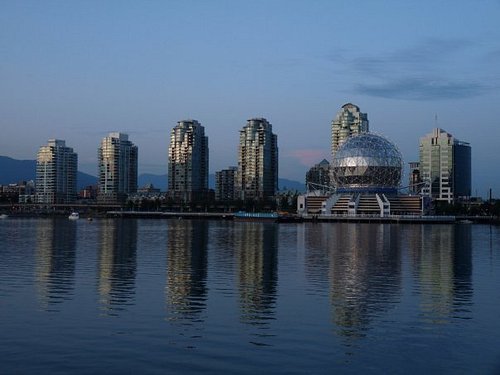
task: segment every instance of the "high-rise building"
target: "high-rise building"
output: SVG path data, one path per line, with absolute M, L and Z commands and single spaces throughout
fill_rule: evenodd
M 185 120 L 178 122 L 171 132 L 170 144 L 168 152 L 168 186 L 169 194 L 172 198 L 186 202 L 196 200 L 205 197 L 208 190 L 208 175 L 209 159 L 208 138 L 205 134 L 204 128 L 197 120 Z
M 136 192 L 137 188 L 138 156 L 138 148 L 128 139 L 128 135 L 123 133 L 113 132 L 103 139 L 98 150 L 98 173 L 99 177 L 98 188 L 98 200 L 102 202 L 123 202 L 129 194 Z
M 332 159 L 338 149 L 350 136 L 370 131 L 369 130 L 369 122 L 366 113 L 361 113 L 359 107 L 351 103 L 344 104 L 341 109 L 337 114 L 335 118 L 332 122 L 331 145 Z
M 277 191 L 278 185 L 278 152 L 277 137 L 272 131 L 272 126 L 265 118 L 254 118 L 248 120 L 247 123 L 240 132 L 240 141 L 238 149 L 238 168 L 236 188 L 240 199 L 261 200 L 274 196 Z
M 464 197 L 469 197 L 471 194 L 471 149 L 469 144 L 458 140 L 442 129 L 436 128 L 433 132 L 420 139 L 420 145 L 419 149 L 420 159 L 419 165 L 420 177 L 424 185 L 422 190 L 423 194 L 430 195 L 433 199 L 451 202 Z
M 73 152 L 72 148 L 66 146 L 64 140 L 50 139 L 47 145 L 40 147 L 37 157 L 36 176 L 36 199 L 37 203 L 52 204 L 68 203 L 72 202 L 76 199 L 77 179 L 77 154 Z
M 316 186 L 312 186 L 313 190 L 325 188 L 330 186 L 331 179 L 330 178 L 330 164 L 325 158 L 319 163 L 310 168 L 306 175 L 306 185 L 312 184 Z
M 218 201 L 230 201 L 236 199 L 235 190 L 235 186 L 237 171 L 237 167 L 230 167 L 227 169 L 222 170 L 215 173 L 215 199 Z

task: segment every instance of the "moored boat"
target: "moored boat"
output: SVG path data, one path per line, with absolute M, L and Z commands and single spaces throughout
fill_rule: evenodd
M 7 219 L 8 217 L 8 215 L 6 214 L 0 214 L 0 219 Z
M 68 219 L 73 220 L 78 220 L 79 218 L 79 213 L 77 212 L 73 212 L 69 215 Z

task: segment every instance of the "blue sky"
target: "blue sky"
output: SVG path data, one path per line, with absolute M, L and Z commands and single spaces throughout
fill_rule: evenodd
M 152 1 L 2 1 L 0 7 L 0 154 L 20 159 L 34 159 L 39 146 L 51 138 L 64 139 L 79 155 L 80 170 L 96 175 L 96 146 L 109 131 L 125 131 L 139 148 L 140 172 L 165 173 L 170 131 L 179 119 L 194 118 L 201 122 L 209 139 L 211 173 L 237 163 L 238 132 L 250 117 L 267 117 L 278 135 L 281 177 L 302 180 L 307 169 L 324 158 L 330 159 L 330 122 L 341 106 L 347 102 L 355 103 L 368 115 L 371 131 L 384 135 L 398 145 L 406 162 L 418 159 L 418 138 L 428 133 L 437 125 L 464 141 L 471 142 L 473 159 L 473 192 L 484 196 L 490 187 L 500 197 L 500 157 L 497 151 L 500 141 L 500 1 Z

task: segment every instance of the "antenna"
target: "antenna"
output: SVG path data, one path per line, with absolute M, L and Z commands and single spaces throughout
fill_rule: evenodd
M 436 112 L 435 114 L 435 128 L 439 127 L 438 126 L 438 116 Z

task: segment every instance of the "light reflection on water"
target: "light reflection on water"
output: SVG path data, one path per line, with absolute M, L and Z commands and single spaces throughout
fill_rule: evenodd
M 133 305 L 134 302 L 137 254 L 137 221 L 133 220 L 123 220 L 105 219 L 100 222 L 98 227 L 100 242 L 98 251 L 97 274 L 97 286 L 101 310 L 105 313 L 116 316 L 116 312 L 125 309 L 127 305 Z
M 51 310 L 51 309 L 58 310 L 54 305 L 73 297 L 76 250 L 76 226 L 71 221 L 57 221 L 53 219 L 49 219 L 40 222 L 36 227 L 36 233 L 37 243 L 35 259 L 35 284 L 37 288 L 40 304 L 44 309 Z
M 166 272 L 167 276 L 165 290 L 169 320 L 182 320 L 204 322 L 203 313 L 206 307 L 207 291 L 206 279 L 207 275 L 207 265 L 208 222 L 204 221 L 171 221 L 166 229 L 167 237 L 167 263 Z
M 385 372 L 388 363 L 398 371 L 493 372 L 499 367 L 500 351 L 493 343 L 492 333 L 500 334 L 500 297 L 493 286 L 500 282 L 500 232 L 498 227 L 463 225 L 402 225 L 339 223 L 301 224 L 237 223 L 222 221 L 101 219 L 91 223 L 64 219 L 9 219 L 0 224 L 0 236 L 5 240 L 0 250 L 0 317 L 3 339 L 0 345 L 0 361 L 8 372 L 95 372 L 105 366 L 112 372 L 126 371 L 159 372 L 166 370 L 186 373 L 223 371 L 251 373 L 263 368 L 272 373 L 328 373 L 336 369 L 345 372 Z M 91 354 L 96 359 L 91 364 L 87 360 Z

